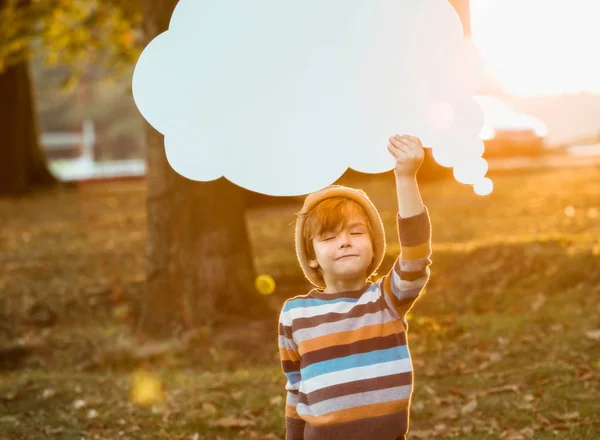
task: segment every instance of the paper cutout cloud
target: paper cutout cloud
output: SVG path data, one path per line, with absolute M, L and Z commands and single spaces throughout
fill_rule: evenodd
M 484 120 L 480 107 L 472 98 L 483 81 L 483 61 L 475 46 L 464 36 L 459 16 L 447 0 L 309 0 L 294 2 L 287 0 L 180 0 L 171 18 L 169 29 L 152 40 L 140 55 L 133 76 L 133 97 L 143 117 L 165 137 L 166 156 L 174 171 L 192 180 L 208 181 L 223 177 L 251 191 L 277 196 L 295 196 L 309 193 L 335 182 L 349 167 L 364 173 L 379 173 L 391 170 L 396 161 L 387 149 L 388 138 L 396 134 L 409 134 L 419 137 L 426 148 L 433 148 L 433 158 L 443 166 L 453 166 L 455 178 L 462 183 L 486 186 L 487 162 L 481 158 L 484 148 L 479 135 Z

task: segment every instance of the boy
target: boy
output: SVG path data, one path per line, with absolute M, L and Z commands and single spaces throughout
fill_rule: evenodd
M 299 262 L 307 279 L 318 288 L 285 301 L 279 317 L 279 351 L 282 369 L 287 379 L 285 416 L 286 424 L 286 440 L 386 440 L 406 438 L 413 385 L 412 365 L 406 339 L 407 324 L 406 315 L 428 281 L 431 250 L 431 230 L 428 211 L 421 199 L 415 175 L 424 158 L 423 146 L 417 137 L 397 135 L 390 139 L 388 150 L 396 159 L 395 174 L 399 211 L 396 222 L 402 251 L 389 273 L 375 283 L 368 281 L 381 263 L 385 253 L 385 237 L 383 225 L 375 207 L 363 191 L 336 185 L 331 185 L 307 196 L 296 222 L 296 250 Z

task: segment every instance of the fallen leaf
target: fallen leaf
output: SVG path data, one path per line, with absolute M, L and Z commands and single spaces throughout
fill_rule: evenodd
M 575 411 L 575 412 L 566 413 L 564 414 L 560 414 L 556 412 L 552 412 L 552 414 L 557 420 L 566 421 L 574 420 L 579 418 L 579 412 Z
M 278 405 L 282 404 L 283 400 L 283 397 L 280 395 L 279 395 L 272 397 L 270 400 L 270 404 L 274 405 Z
M 436 395 L 435 391 L 428 385 L 425 385 L 424 387 L 425 391 L 427 391 L 431 396 Z
M 435 433 L 437 434 L 441 434 L 446 432 L 447 430 L 447 425 L 442 423 L 439 423 L 434 426 Z
M 428 431 L 420 430 L 422 431 L 416 430 L 411 430 L 410 432 L 411 438 L 418 439 L 430 439 L 432 438 L 437 434 L 433 431 Z
M 489 368 L 490 363 L 489 361 L 485 361 L 481 363 L 478 367 L 478 369 L 482 370 L 487 368 L 488 366 Z
M 545 417 L 541 414 L 539 412 L 536 416 L 537 420 L 541 422 L 541 423 L 545 425 L 549 425 L 551 422 Z
M 453 407 L 442 407 L 440 410 L 436 411 L 435 416 L 434 414 L 434 419 L 455 419 L 458 417 L 458 413 L 456 409 Z
M 457 387 L 453 387 L 450 391 L 450 393 L 463 397 L 467 397 L 469 395 L 465 391 Z
M 495 431 L 499 431 L 500 429 L 500 427 L 498 421 L 494 418 L 493 420 L 492 418 L 490 425 Z
M 225 427 L 228 428 L 242 428 L 247 426 L 251 426 L 255 425 L 255 421 L 251 420 L 232 417 L 227 417 L 214 421 L 208 421 L 211 426 Z
M 493 363 L 498 362 L 502 359 L 502 358 L 501 354 L 497 352 L 492 352 L 489 357 L 489 361 Z
M 46 426 L 44 429 L 45 434 L 51 436 L 60 433 L 64 431 L 64 428 L 62 427 L 52 427 Z
M 474 411 L 477 407 L 477 401 L 478 400 L 474 399 L 472 400 L 461 408 L 461 414 L 465 415 L 470 413 Z
M 420 401 L 419 401 L 412 405 L 413 410 L 419 411 L 423 410 L 425 406 L 424 402 Z
M 207 413 L 205 414 L 213 415 L 217 413 L 218 411 L 217 407 L 213 404 L 212 403 L 204 402 L 202 405 L 202 412 Z
M 594 330 L 586 331 L 585 333 L 586 337 L 592 340 L 596 341 L 600 341 L 600 329 L 598 330 Z
M 477 391 L 477 396 L 481 397 L 489 394 L 510 391 L 517 393 L 519 393 L 519 390 L 517 385 L 512 384 L 508 384 L 503 386 L 490 388 L 490 389 L 478 392 Z
M 85 406 L 86 404 L 85 400 L 79 399 L 73 402 L 73 406 L 75 409 L 79 409 Z
M 547 299 L 545 295 L 543 293 L 539 292 L 538 293 L 531 306 L 532 311 L 536 312 L 538 310 L 543 306 Z
M 527 438 L 530 438 L 534 436 L 535 434 L 535 430 L 530 427 L 522 428 L 520 432 Z
M 521 433 L 518 431 L 511 429 L 502 432 L 499 436 L 501 439 L 512 440 L 524 440 L 525 436 Z
M 473 432 L 474 427 L 469 425 L 462 427 L 462 432 L 466 434 L 469 434 Z
M 12 391 L 5 394 L 1 397 L 4 400 L 14 400 L 17 394 L 16 392 Z
M 42 396 L 43 399 L 47 399 L 55 395 L 55 391 L 52 389 L 48 388 L 43 391 Z

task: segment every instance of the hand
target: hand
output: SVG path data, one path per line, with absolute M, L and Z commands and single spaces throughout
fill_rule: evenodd
M 417 137 L 406 135 L 401 136 L 397 135 L 389 138 L 390 144 L 388 144 L 388 149 L 392 155 L 396 158 L 396 165 L 394 171 L 396 177 L 411 177 L 415 176 L 424 159 L 424 149 L 420 141 Z

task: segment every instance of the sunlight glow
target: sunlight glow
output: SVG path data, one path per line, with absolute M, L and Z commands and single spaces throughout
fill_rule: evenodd
M 479 135 L 482 140 L 488 140 L 493 138 L 496 130 L 507 130 L 505 129 L 518 130 L 525 129 L 534 131 L 537 136 L 544 137 L 549 133 L 545 123 L 531 115 L 519 112 L 502 100 L 496 97 L 487 95 L 478 95 L 473 98 L 481 107 L 484 115 L 484 124 Z
M 600 41 L 600 27 L 597 20 L 600 15 L 600 0 L 471 0 L 471 25 L 473 42 L 483 56 L 487 67 L 498 76 L 502 86 L 508 93 L 521 96 L 549 95 L 585 92 L 600 93 L 600 59 L 597 55 Z

